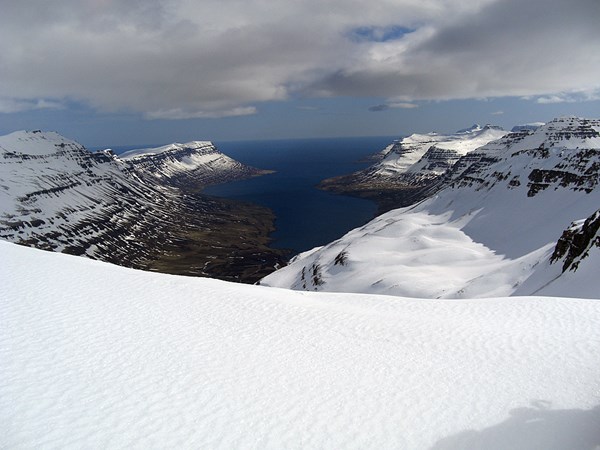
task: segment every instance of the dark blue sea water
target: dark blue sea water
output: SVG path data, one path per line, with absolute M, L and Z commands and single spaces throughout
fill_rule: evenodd
M 351 173 L 370 165 L 359 160 L 383 148 L 392 141 L 394 137 L 367 137 L 361 138 L 309 139 L 266 141 L 215 142 L 218 148 L 224 153 L 246 164 L 263 169 L 273 169 L 276 173 L 246 180 L 208 187 L 205 194 L 252 202 L 272 209 L 276 216 L 276 230 L 272 235 L 272 247 L 290 249 L 295 253 L 328 243 L 340 237 L 348 231 L 365 223 L 374 217 L 376 205 L 371 201 L 328 193 L 314 188 L 320 181 L 333 176 Z

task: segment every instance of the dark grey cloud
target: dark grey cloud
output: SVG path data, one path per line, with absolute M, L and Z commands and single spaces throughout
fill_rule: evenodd
M 600 70 L 600 28 L 597 24 L 600 17 L 600 1 L 581 0 L 549 2 L 545 0 L 502 0 L 488 3 L 465 14 L 453 15 L 424 27 L 401 41 L 372 47 L 371 53 L 364 56 L 360 63 L 334 70 L 310 86 L 316 92 L 329 95 L 378 95 L 410 100 L 421 99 L 441 99 L 558 94 L 565 96 L 572 91 L 585 92 L 579 98 L 595 98 L 600 86 L 600 81 L 596 75 Z
M 386 104 L 380 104 L 378 105 L 374 105 L 368 108 L 369 111 L 374 112 L 378 112 L 385 111 L 391 108 Z
M 575 1 L 458 0 L 379 0 L 367 6 L 359 0 L 294 0 L 287 2 L 269 2 L 265 0 L 133 0 L 125 2 L 114 0 L 36 0 L 24 1 L 0 0 L 0 112 L 60 106 L 61 101 L 80 101 L 102 111 L 135 111 L 151 118 L 217 117 L 255 113 L 260 102 L 285 99 L 296 96 L 375 96 L 388 98 L 387 107 L 415 107 L 409 100 L 442 99 L 514 95 L 543 95 L 549 102 L 562 98 L 593 99 L 599 86 L 600 60 L 599 1 Z M 361 29 L 364 39 L 351 38 Z M 575 98 L 569 92 L 580 92 Z

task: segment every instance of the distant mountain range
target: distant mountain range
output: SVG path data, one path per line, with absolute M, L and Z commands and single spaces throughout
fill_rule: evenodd
M 263 263 L 270 267 L 280 259 L 278 253 L 266 248 L 273 218 L 269 211 L 253 205 L 241 205 L 197 195 L 197 191 L 206 185 L 255 176 L 266 172 L 242 164 L 222 154 L 209 142 L 193 142 L 128 152 L 119 157 L 108 151 L 90 152 L 81 145 L 54 132 L 20 131 L 0 137 L 0 238 L 38 248 L 80 255 L 133 267 L 198 275 L 209 275 L 240 280 L 240 273 L 253 272 L 261 273 Z M 236 267 L 228 268 L 234 260 Z
M 260 284 L 294 289 L 375 293 L 428 298 L 465 298 L 531 294 L 598 297 L 600 290 L 598 271 L 600 264 L 600 121 L 567 116 L 540 126 L 520 127 L 510 134 L 491 127 L 463 131 L 465 136 L 414 135 L 392 144 L 384 152 L 382 162 L 346 178 L 351 186 L 363 185 L 366 189 L 380 183 L 386 186 L 415 186 L 417 204 L 388 212 L 330 244 L 299 255 L 286 267 L 266 277 Z M 486 140 L 494 134 L 502 136 L 480 147 L 468 146 L 473 135 Z M 441 161 L 457 160 L 446 164 L 432 164 L 432 155 L 442 152 L 450 154 Z

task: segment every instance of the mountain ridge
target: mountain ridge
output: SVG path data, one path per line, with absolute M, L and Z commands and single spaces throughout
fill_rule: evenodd
M 476 124 L 468 128 L 449 134 L 432 133 L 420 134 L 416 133 L 393 142 L 372 157 L 375 163 L 367 168 L 353 173 L 324 180 L 318 185 L 321 189 L 347 195 L 352 195 L 373 200 L 379 205 L 379 212 L 383 213 L 391 209 L 409 205 L 426 197 L 430 192 L 437 179 L 444 175 L 462 156 L 479 147 L 508 133 L 500 127 L 489 125 L 481 126 Z
M 222 153 L 209 141 L 192 141 L 184 144 L 176 143 L 154 148 L 147 148 L 128 151 L 118 156 L 119 160 L 128 162 L 139 176 L 143 178 L 148 178 L 152 181 L 160 180 L 161 183 L 180 188 L 189 189 L 192 184 L 195 190 L 200 190 L 208 185 L 224 183 L 230 181 L 268 174 L 273 171 L 258 169 L 245 165 Z

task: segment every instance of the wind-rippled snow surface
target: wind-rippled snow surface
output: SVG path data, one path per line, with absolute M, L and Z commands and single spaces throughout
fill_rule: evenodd
M 308 293 L 143 272 L 0 242 L 0 448 L 349 448 L 590 449 L 600 445 L 600 300 L 533 297 L 466 300 L 420 300 L 370 295 Z

